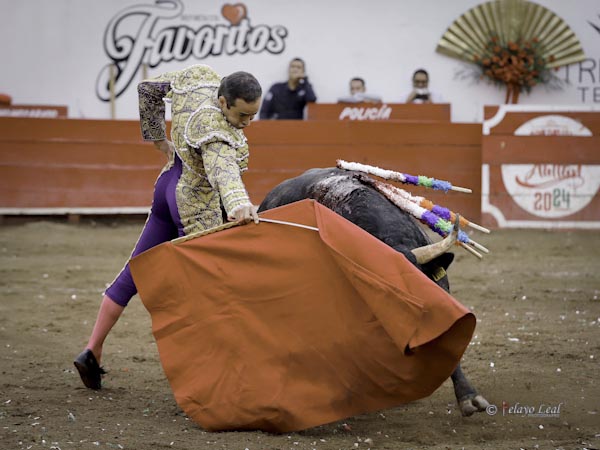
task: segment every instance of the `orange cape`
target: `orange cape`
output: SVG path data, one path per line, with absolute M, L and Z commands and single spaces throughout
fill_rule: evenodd
M 259 429 L 275 433 L 300 430 L 363 413 L 388 408 L 428 396 L 444 382 L 455 369 L 473 334 L 476 319 L 467 309 L 413 266 L 405 257 L 355 225 L 310 199 L 265 212 L 261 217 L 293 222 L 319 228 L 319 232 L 286 225 L 267 223 L 239 226 L 178 243 L 167 242 L 134 257 L 129 265 L 143 302 L 149 312 L 162 364 L 178 404 L 189 417 L 207 430 Z

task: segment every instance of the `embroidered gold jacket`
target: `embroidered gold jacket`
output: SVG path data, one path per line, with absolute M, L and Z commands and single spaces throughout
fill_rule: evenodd
M 171 103 L 171 139 L 183 164 L 182 174 L 176 188 L 176 200 L 179 213 L 186 235 L 221 225 L 223 221 L 221 205 L 229 215 L 237 206 L 251 203 L 241 178 L 241 173 L 247 169 L 249 152 L 244 132 L 231 126 L 221 111 L 216 97 L 221 78 L 209 66 L 197 65 L 180 71 L 167 73 L 154 79 L 142 81 L 138 86 L 141 131 L 144 140 L 153 141 L 164 140 L 166 135 L 165 114 L 165 101 Z M 173 155 L 163 171 L 173 165 Z

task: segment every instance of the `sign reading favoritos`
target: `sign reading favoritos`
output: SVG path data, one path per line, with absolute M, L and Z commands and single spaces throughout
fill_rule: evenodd
M 109 101 L 111 97 L 111 66 L 114 73 L 114 94 L 117 98 L 127 90 L 143 63 L 152 68 L 171 61 L 202 60 L 209 56 L 245 54 L 249 52 L 255 54 L 265 52 L 278 55 L 285 50 L 285 42 L 288 32 L 284 26 L 260 24 L 255 26 L 251 24 L 247 6 L 241 3 L 223 5 L 220 11 L 221 15 L 185 15 L 183 0 L 156 0 L 154 4 L 142 4 L 129 7 L 117 13 L 109 22 L 104 32 L 104 50 L 111 62 L 104 67 L 99 74 L 96 86 L 96 95 L 100 100 Z M 190 21 L 203 23 L 198 26 L 190 25 Z

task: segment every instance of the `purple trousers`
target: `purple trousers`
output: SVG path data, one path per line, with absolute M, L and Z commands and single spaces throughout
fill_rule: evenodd
M 175 155 L 175 163 L 170 169 L 162 173 L 156 182 L 151 210 L 146 223 L 134 249 L 131 258 L 159 244 L 184 235 L 176 201 L 176 187 L 182 172 L 182 164 L 180 159 Z M 130 300 L 137 292 L 129 267 L 128 262 L 117 277 L 104 293 L 118 304 L 125 307 Z

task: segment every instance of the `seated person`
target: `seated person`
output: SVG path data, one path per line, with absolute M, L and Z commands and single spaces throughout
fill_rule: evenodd
M 355 77 L 350 80 L 350 96 L 342 97 L 338 99 L 338 103 L 381 103 L 382 101 L 380 97 L 375 95 L 366 93 L 366 84 L 363 78 Z
M 429 90 L 429 76 L 427 71 L 423 69 L 419 69 L 414 72 L 412 79 L 413 89 L 406 99 L 406 103 L 424 104 L 433 103 L 444 103 L 443 97 Z
M 260 119 L 304 119 L 304 109 L 307 103 L 316 101 L 316 96 L 305 72 L 305 64 L 303 60 L 299 58 L 293 58 L 289 64 L 287 81 L 273 84 L 264 98 L 259 115 Z

